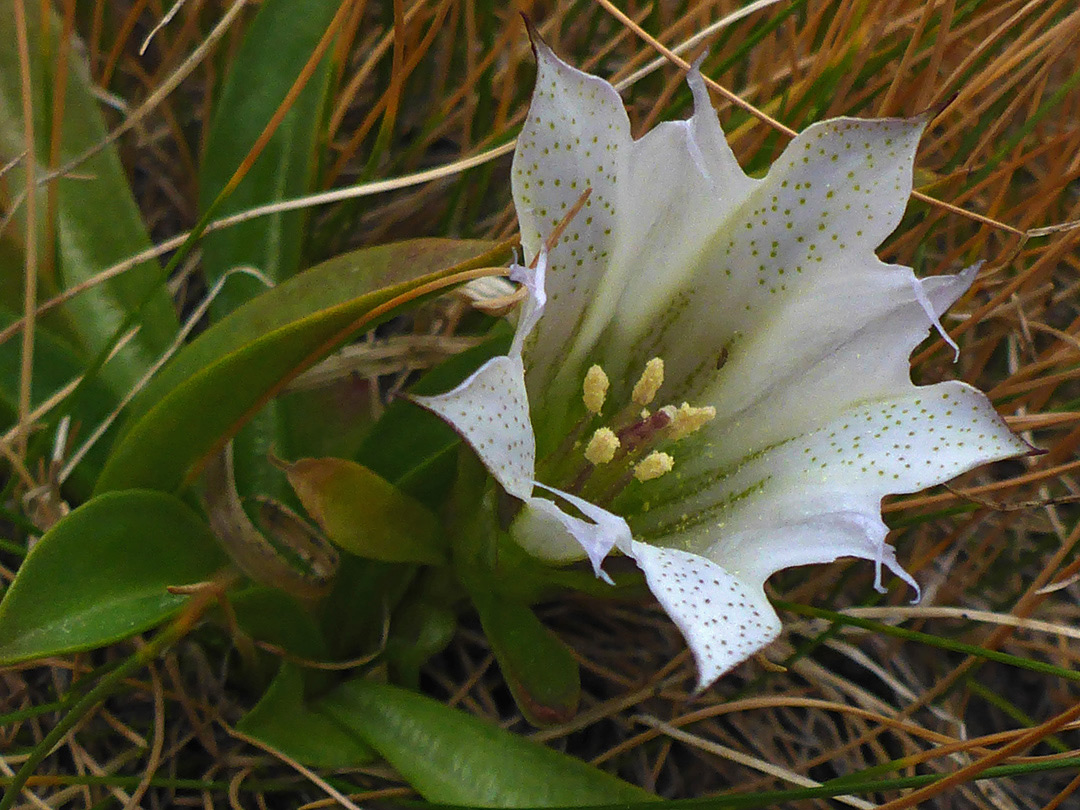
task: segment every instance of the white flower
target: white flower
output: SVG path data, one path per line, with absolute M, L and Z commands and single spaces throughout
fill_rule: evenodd
M 1027 452 L 980 392 L 959 381 L 919 387 L 910 381 L 907 356 L 973 281 L 976 271 L 919 280 L 909 268 L 879 262 L 873 251 L 899 223 L 909 196 L 914 155 L 926 119 L 834 119 L 813 125 L 792 141 L 762 180 L 749 178 L 737 165 L 696 70 L 688 78 L 696 109 L 690 120 L 663 123 L 635 142 L 620 98 L 610 84 L 564 64 L 537 38 L 538 74 L 532 104 L 514 156 L 512 180 L 524 251 L 538 263 L 536 275 L 514 268 L 531 289 L 510 355 L 493 359 L 452 393 L 415 399 L 450 422 L 466 438 L 504 490 L 525 503 L 510 532 L 531 553 L 554 562 L 588 556 L 596 567 L 613 545 L 636 560 L 653 592 L 683 633 L 695 656 L 702 688 L 775 638 L 781 626 L 762 589 L 766 578 L 783 568 L 859 556 L 885 566 L 917 588 L 897 562 L 879 511 L 883 495 L 919 491 L 981 464 Z M 548 253 L 542 246 L 587 188 L 591 195 Z M 532 493 L 536 486 L 573 505 L 585 520 Z

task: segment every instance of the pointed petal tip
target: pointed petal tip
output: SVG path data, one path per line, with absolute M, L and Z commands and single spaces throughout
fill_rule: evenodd
M 532 493 L 535 458 L 535 439 L 532 431 L 521 357 L 498 356 L 490 359 L 459 385 L 446 393 L 430 396 L 411 394 L 408 399 L 444 420 L 469 444 L 492 475 L 508 493 L 524 501 Z
M 542 41 L 537 29 L 530 16 L 525 11 L 519 12 L 525 26 L 527 34 L 534 47 L 537 41 Z
M 1039 457 L 1047 454 L 1051 451 L 1033 445 L 1021 436 L 1017 435 L 1016 439 L 1028 449 L 1018 454 L 1018 456 L 1030 458 Z
M 940 101 L 927 108 L 915 116 L 915 118 L 925 118 L 927 124 L 940 116 L 948 107 L 952 105 L 959 95 L 959 91 L 956 91 Z
M 973 284 L 982 268 L 985 264 L 985 260 L 980 259 L 962 270 L 957 275 L 966 285 L 964 292 Z
M 522 12 L 522 16 L 534 55 L 538 63 L 551 60 L 558 62 L 563 62 L 554 52 L 541 35 L 537 27 L 528 15 Z
M 630 553 L 644 573 L 651 591 L 682 633 L 693 654 L 699 672 L 698 691 L 703 690 L 743 661 L 778 638 L 781 628 L 779 618 L 765 596 L 763 589 L 746 582 L 705 557 L 678 549 L 657 547 L 633 540 L 629 547 Z

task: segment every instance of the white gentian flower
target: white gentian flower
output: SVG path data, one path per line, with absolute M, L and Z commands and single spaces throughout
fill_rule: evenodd
M 1029 452 L 976 389 L 957 381 L 917 387 L 909 379 L 908 355 L 974 280 L 975 271 L 918 280 L 910 268 L 882 263 L 873 251 L 899 223 L 912 187 L 912 164 L 925 119 L 835 119 L 812 125 L 791 142 L 763 180 L 743 173 L 723 135 L 700 74 L 688 75 L 696 110 L 689 120 L 663 123 L 635 142 L 623 104 L 611 84 L 568 66 L 536 38 L 538 72 L 532 104 L 514 156 L 512 183 L 524 250 L 538 270 L 513 269 L 530 288 L 511 354 L 493 359 L 453 392 L 415 400 L 450 422 L 471 445 L 502 487 L 524 503 L 509 532 L 528 552 L 555 562 L 588 556 L 596 567 L 614 544 L 639 564 L 652 591 L 685 636 L 698 665 L 702 688 L 774 639 L 781 626 L 762 589 L 766 578 L 783 568 L 859 556 L 885 566 L 916 588 L 887 543 L 879 505 L 884 494 L 916 492 L 984 463 Z M 587 188 L 591 195 L 548 253 L 542 246 Z

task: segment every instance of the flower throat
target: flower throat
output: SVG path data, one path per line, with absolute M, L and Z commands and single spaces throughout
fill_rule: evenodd
M 608 505 L 633 481 L 645 483 L 663 476 L 674 468 L 675 457 L 657 447 L 666 447 L 695 432 L 715 417 L 715 407 L 695 407 L 685 402 L 680 406 L 665 405 L 654 411 L 649 410 L 664 382 L 664 362 L 659 356 L 648 361 L 630 396 L 630 402 L 605 421 L 602 416 L 610 386 L 609 378 L 600 365 L 592 365 L 583 379 L 582 396 L 586 414 L 571 430 L 559 448 L 542 462 L 546 478 L 553 478 L 570 492 L 601 505 Z M 591 434 L 587 440 L 583 438 L 590 430 Z

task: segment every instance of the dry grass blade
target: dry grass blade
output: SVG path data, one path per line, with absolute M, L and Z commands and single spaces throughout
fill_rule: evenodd
M 638 722 L 657 728 L 669 737 L 718 756 L 777 778 L 784 782 L 801 787 L 820 787 L 821 783 L 756 757 L 750 756 L 727 746 L 718 744 L 681 730 L 669 724 L 649 716 L 640 715 L 633 718 Z M 834 798 L 842 804 L 862 810 L 872 810 L 881 806 L 849 795 L 839 795 Z
M 24 0 L 14 0 L 15 23 L 21 86 L 25 173 L 26 177 L 26 197 L 28 210 L 25 240 L 24 289 L 24 313 L 20 367 L 18 409 L 18 430 L 15 443 L 17 457 L 25 455 L 30 427 L 29 416 L 31 399 L 36 314 L 38 260 L 37 247 L 36 146 L 34 127 L 33 93 L 31 86 L 31 67 Z

